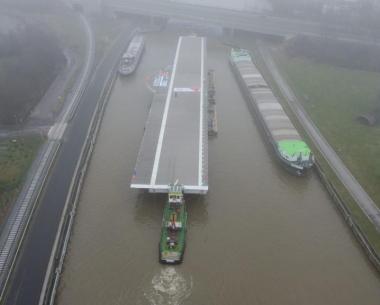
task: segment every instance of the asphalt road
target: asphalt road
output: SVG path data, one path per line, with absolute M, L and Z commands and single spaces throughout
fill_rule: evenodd
M 125 49 L 127 33 L 121 37 L 108 53 L 104 60 L 96 70 L 85 91 L 78 107 L 77 112 L 68 126 L 59 152 L 37 209 L 34 215 L 20 253 L 15 269 L 13 273 L 4 303 L 11 305 L 31 305 L 38 304 L 41 290 L 59 222 L 75 167 L 82 148 L 93 113 L 100 96 L 108 75 L 111 69 L 119 58 L 120 54 Z

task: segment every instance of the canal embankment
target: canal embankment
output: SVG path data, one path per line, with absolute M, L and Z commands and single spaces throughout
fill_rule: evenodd
M 370 260 L 378 271 L 380 268 L 380 236 L 378 231 L 379 215 L 379 209 L 359 183 L 355 178 L 345 166 L 338 156 L 344 156 L 344 162 L 348 157 L 353 163 L 355 152 L 343 148 L 339 144 L 333 142 L 332 147 L 323 137 L 324 133 L 331 134 L 325 131 L 348 118 L 340 118 L 336 108 L 337 103 L 342 100 L 335 101 L 330 105 L 324 104 L 326 116 L 323 121 L 319 118 L 323 117 L 323 112 L 312 108 L 302 109 L 305 102 L 300 94 L 299 90 L 305 89 L 305 86 L 298 86 L 294 78 L 289 80 L 291 69 L 283 67 L 290 64 L 283 61 L 284 55 L 274 56 L 282 70 L 278 70 L 276 63 L 272 57 L 273 51 L 261 43 L 256 49 L 255 56 L 267 77 L 272 83 L 277 92 L 287 104 L 287 109 L 291 112 L 299 127 L 312 146 L 316 156 L 317 163 L 315 169 L 322 182 L 332 197 L 333 201 L 341 212 L 345 220 Z M 343 131 L 342 126 L 335 131 L 343 132 L 341 139 L 347 139 L 347 134 L 354 143 L 349 143 L 360 147 L 360 143 L 355 144 L 351 132 L 352 128 L 347 128 Z M 338 83 L 336 88 L 326 85 L 326 91 L 332 92 L 332 100 L 337 95 L 343 95 Z M 312 121 L 317 117 L 318 126 L 322 126 L 322 133 Z M 317 103 L 316 96 L 311 95 L 310 99 Z M 319 71 L 321 78 L 315 82 L 321 82 L 324 74 Z M 362 137 L 359 141 L 368 141 L 368 137 Z M 338 145 L 338 155 L 332 149 Z M 303 85 L 309 81 L 298 79 Z M 373 93 L 366 94 L 362 91 L 363 98 Z M 370 176 L 374 174 L 367 170 L 366 174 Z M 286 82 L 291 80 L 292 88 Z M 317 95 L 325 96 L 326 92 Z M 361 168 L 362 176 L 365 170 Z M 285 79 L 281 73 L 285 73 Z M 310 112 L 315 114 L 309 116 Z M 311 94 L 310 90 L 305 91 Z M 293 70 L 298 69 L 293 66 Z M 295 93 L 291 89 L 295 88 Z M 343 94 L 351 94 L 347 92 Z

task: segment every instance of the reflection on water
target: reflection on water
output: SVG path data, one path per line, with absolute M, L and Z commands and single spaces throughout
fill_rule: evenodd
M 192 226 L 206 225 L 208 222 L 207 198 L 207 196 L 197 195 L 188 195 L 185 197 L 188 216 L 188 226 L 190 227 L 190 231 Z
M 192 291 L 193 285 L 192 277 L 188 275 L 186 276 L 180 273 L 180 271 L 174 267 L 163 267 L 158 274 L 154 275 L 151 281 L 151 284 L 144 293 L 145 298 L 148 300 L 150 305 L 179 305 L 190 296 Z
M 152 224 L 156 226 L 161 223 L 163 209 L 164 205 L 167 200 L 167 194 L 154 194 L 142 191 L 140 191 L 137 196 L 137 199 L 134 206 L 134 220 L 138 223 L 146 225 Z M 196 226 L 198 225 L 207 224 L 208 216 L 206 201 L 205 196 L 195 195 L 186 195 L 186 204 L 189 217 L 188 224 Z
M 167 197 L 163 194 L 151 194 L 147 192 L 142 191 L 141 190 L 137 196 L 137 199 L 134 206 L 134 219 L 137 223 L 145 225 L 152 225 L 156 226 L 161 223 L 161 219 L 165 201 Z

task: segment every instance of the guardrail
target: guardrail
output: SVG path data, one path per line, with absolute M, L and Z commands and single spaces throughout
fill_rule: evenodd
M 340 211 L 345 221 L 364 250 L 367 256 L 377 270 L 380 272 L 380 256 L 372 246 L 370 242 L 352 216 L 351 210 L 345 202 L 341 197 L 338 192 L 334 186 L 328 178 L 320 165 L 316 160 L 315 165 L 315 169 L 322 183 L 332 198 L 339 211 Z

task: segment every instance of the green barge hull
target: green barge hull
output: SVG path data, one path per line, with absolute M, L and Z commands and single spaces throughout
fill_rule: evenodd
M 182 263 L 186 244 L 186 234 L 187 214 L 185 204 L 183 197 L 183 187 L 180 185 L 171 185 L 169 191 L 168 200 L 164 207 L 161 235 L 159 246 L 159 259 L 160 263 L 169 264 L 177 264 Z

